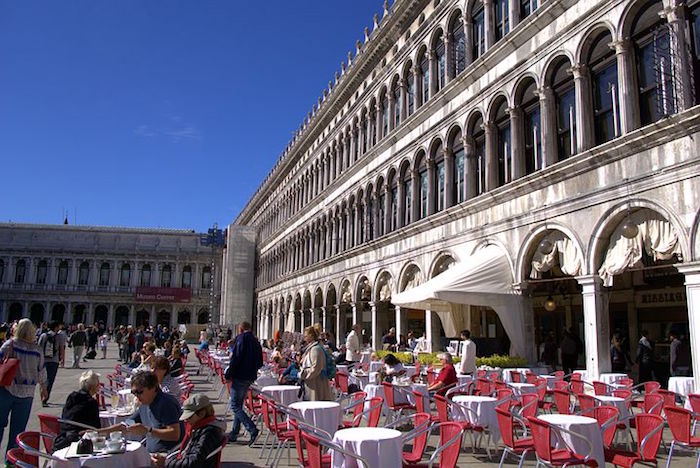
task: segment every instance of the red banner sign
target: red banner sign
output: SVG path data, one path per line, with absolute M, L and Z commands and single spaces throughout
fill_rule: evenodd
M 172 288 L 150 287 L 136 287 L 135 299 L 140 302 L 161 303 L 189 303 L 191 299 L 191 289 L 185 288 Z

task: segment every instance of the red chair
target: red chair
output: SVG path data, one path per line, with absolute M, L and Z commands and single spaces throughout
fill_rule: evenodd
M 437 376 L 436 375 L 432 366 L 427 367 L 427 375 L 426 373 L 427 378 L 427 382 L 429 386 L 432 385 L 435 381 Z
M 691 430 L 693 415 L 691 411 L 684 408 L 673 406 L 665 406 L 664 410 L 673 438 L 670 447 L 668 457 L 667 466 L 670 466 L 674 449 L 676 445 L 680 445 L 691 450 L 696 451 L 700 446 L 700 437 L 693 436 Z M 700 453 L 696 464 L 700 466 Z
M 539 398 L 538 398 L 537 394 L 530 393 L 521 395 L 520 400 L 520 406 L 519 415 L 523 420 L 526 425 L 528 421 L 524 418 L 531 417 L 536 417 L 537 414 Z
M 404 463 L 403 468 L 424 468 L 433 467 L 436 460 L 439 460 L 438 468 L 456 468 L 462 442 L 463 430 L 459 424 L 455 422 L 442 422 L 437 425 L 440 431 L 440 441 L 438 446 L 431 456 L 427 463 Z M 436 425 L 423 429 L 425 431 L 431 431 Z
M 565 376 L 565 375 L 564 371 L 558 370 L 560 371 L 555 371 L 551 374 L 557 379 L 555 380 L 563 380 Z
M 499 428 L 502 440 L 505 446 L 503 452 L 500 462 L 500 466 L 503 466 L 506 455 L 511 454 L 519 457 L 519 461 L 518 468 L 521 468 L 525 457 L 528 451 L 534 450 L 534 442 L 532 437 L 528 437 L 516 438 L 515 431 L 514 416 L 508 411 L 501 408 L 496 408 Z
M 276 462 L 284 447 L 294 440 L 294 431 L 288 429 L 286 421 L 279 421 L 278 413 L 275 403 L 264 397 L 262 399 L 262 411 L 263 421 L 268 430 L 263 446 L 261 457 L 264 453 L 269 435 L 273 436 L 269 449 L 265 464 L 269 466 L 270 458 L 276 447 L 278 449 L 272 461 Z
M 40 424 L 41 437 L 46 451 L 52 453 L 53 451 L 54 441 L 60 432 L 60 425 L 58 416 L 46 414 L 37 414 Z
M 617 381 L 617 384 L 621 385 L 628 389 L 630 389 L 633 387 L 634 383 L 634 381 L 630 378 L 622 378 Z
M 538 398 L 538 408 L 544 411 L 550 412 L 554 406 L 554 404 L 546 399 L 547 395 L 548 394 L 552 395 L 553 391 L 552 390 L 548 390 L 546 380 L 547 379 L 541 378 L 536 381 L 536 394 Z
M 637 414 L 634 419 L 637 432 L 638 447 L 636 452 L 605 448 L 605 461 L 616 466 L 626 467 L 631 467 L 637 463 L 642 463 L 656 466 L 657 462 L 656 457 L 661 440 L 664 421 L 660 416 L 651 414 Z M 670 452 L 669 454 L 669 463 L 670 461 Z
M 508 408 L 516 406 L 519 402 L 513 398 L 513 390 L 509 388 L 504 388 L 496 390 L 496 399 L 501 402 L 499 406 L 504 405 Z
M 419 412 L 412 416 L 414 428 L 419 428 L 415 437 L 409 435 L 405 435 L 404 444 L 408 439 L 413 441 L 410 452 L 402 451 L 403 464 L 419 463 L 421 460 L 427 444 L 430 431 L 424 431 L 421 426 L 429 427 L 431 423 L 430 422 L 431 418 L 429 414 Z
M 657 393 L 656 392 L 660 387 L 660 383 L 655 381 L 648 381 L 643 383 L 638 384 L 630 389 L 634 391 L 639 388 L 643 388 L 645 396 L 649 394 Z M 634 400 L 631 404 L 632 407 L 639 408 L 644 404 L 641 400 Z
M 667 405 L 672 407 L 676 406 L 676 396 L 675 392 L 667 390 L 662 389 L 658 389 L 655 393 L 660 395 L 663 397 L 664 403 L 663 402 L 664 412 Z
M 425 413 L 430 414 L 430 419 L 431 423 L 439 423 L 439 416 L 436 414 L 432 414 L 429 408 L 427 410 L 425 407 L 425 395 L 418 390 L 414 390 L 413 393 L 416 403 L 416 409 L 417 413 Z
M 553 394 L 554 402 L 558 412 L 561 414 L 571 414 L 571 406 L 570 393 L 566 391 L 554 389 Z
M 573 375 L 569 385 L 572 393 L 573 393 L 578 396 L 579 395 L 585 393 L 584 388 L 584 382 L 581 380 L 577 380 L 573 378 Z
M 619 414 L 620 416 L 619 410 L 613 406 L 599 406 L 594 408 L 588 416 L 590 416 L 596 419 L 602 431 L 603 443 L 605 447 L 611 447 L 615 437 L 618 426 Z
M 368 420 L 367 427 L 377 427 L 378 425 L 384 403 L 384 400 L 380 397 L 374 397 L 367 400 L 366 399 L 365 408 L 368 404 L 370 406 L 360 414 L 353 419 L 353 423 L 357 428 L 360 424 L 363 416 L 367 416 Z
M 593 384 L 594 394 L 597 395 L 603 395 L 603 396 L 608 394 L 608 386 L 605 382 L 597 381 L 593 381 L 592 384 Z
M 535 384 L 537 380 L 539 377 L 535 374 L 533 372 L 527 371 L 525 376 L 526 380 L 526 383 Z
M 18 468 L 36 468 L 38 461 L 36 456 L 30 455 L 24 452 L 23 448 L 18 447 L 11 449 L 6 453 L 7 459 L 12 465 Z
M 577 395 L 578 397 L 580 412 L 583 415 L 587 415 L 592 412 L 596 405 L 596 401 L 594 397 L 590 395 L 586 394 Z
M 631 396 L 632 398 L 633 392 L 629 389 L 626 388 L 622 389 L 616 389 L 612 391 L 612 396 L 613 396 L 627 400 L 627 406 L 629 407 Z
M 483 396 L 488 396 L 492 394 L 492 389 L 491 382 L 485 378 L 477 378 L 476 385 L 476 389 L 475 394 Z
M 586 455 L 576 453 L 568 449 L 556 449 L 552 447 L 552 432 L 565 433 L 584 441 L 590 446 L 590 442 L 580 435 L 552 425 L 542 420 L 535 418 L 528 418 L 538 460 L 538 462 L 551 466 L 560 466 L 581 465 L 597 467 L 597 461 L 591 458 L 592 447 Z
M 349 387 L 349 376 L 346 372 L 340 371 L 336 371 L 336 375 L 334 380 L 336 389 L 337 389 L 341 392 L 341 396 L 349 394 L 348 385 Z
M 416 407 L 408 402 L 404 403 L 396 403 L 395 398 L 395 390 L 394 385 L 388 382 L 382 382 L 382 386 L 384 390 L 384 394 L 386 403 L 388 408 L 392 411 L 392 416 L 398 413 L 398 417 L 401 417 L 401 413 L 405 410 L 411 410 L 415 411 Z
M 290 418 L 289 422 L 294 432 L 294 437 L 297 453 L 299 463 L 302 467 L 307 468 L 311 466 L 308 458 L 305 453 L 304 449 L 305 445 L 302 436 L 302 431 L 299 427 L 299 425 L 296 420 Z M 329 467 L 331 463 L 331 454 L 323 454 L 321 457 L 321 462 L 323 467 Z
M 456 405 L 456 403 L 449 401 L 444 397 L 440 395 L 435 395 L 434 398 L 439 418 L 440 423 L 448 422 L 456 422 L 461 426 L 462 430 L 469 431 L 472 443 L 472 450 L 474 451 L 476 447 L 476 441 L 474 435 L 475 432 L 481 436 L 484 431 L 484 427 L 465 420 L 451 421 L 449 405 Z M 463 406 L 459 406 L 462 411 L 466 412 L 471 411 L 469 408 Z M 487 451 L 490 455 L 489 449 L 487 445 Z
M 336 445 L 331 442 L 315 436 L 305 431 L 301 431 L 301 437 L 307 450 L 308 458 L 308 468 L 326 468 L 330 466 L 330 462 L 326 464 L 323 459 L 322 445 L 333 449 L 333 451 L 355 459 L 358 463 L 356 464 L 366 467 L 370 466 L 365 459 Z
M 555 389 L 564 390 L 569 390 L 569 383 L 564 380 L 557 380 L 556 382 L 555 380 L 554 387 Z
M 39 457 L 37 453 L 40 451 L 40 432 L 26 431 L 16 435 L 16 442 L 19 447 L 24 453 L 24 459 L 34 467 L 39 466 Z
M 354 393 L 350 395 L 351 402 L 346 411 L 351 410 L 352 418 L 350 421 L 342 421 L 342 425 L 346 428 L 353 427 L 358 427 L 362 419 L 358 417 L 362 414 L 364 407 L 364 401 L 368 395 L 365 392 L 361 391 Z

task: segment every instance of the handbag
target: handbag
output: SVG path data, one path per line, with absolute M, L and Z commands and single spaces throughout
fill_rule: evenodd
M 19 367 L 19 360 L 14 357 L 7 357 L 0 365 L 0 387 L 6 387 L 12 384 Z M 12 349 L 12 343 L 9 348 Z

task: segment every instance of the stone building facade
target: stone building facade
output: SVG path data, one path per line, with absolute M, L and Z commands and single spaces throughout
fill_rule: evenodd
M 220 295 L 222 249 L 201 245 L 202 234 L 189 230 L 128 228 L 0 223 L 0 322 L 29 316 L 35 323 L 58 320 L 68 324 L 102 322 L 107 326 L 157 324 L 176 326 L 180 324 L 205 324 L 210 322 L 210 304 L 214 305 L 211 320 L 217 324 Z
M 343 337 L 353 322 L 362 322 L 368 340 L 377 343 L 385 329 L 395 325 L 398 334 L 426 332 L 433 349 L 440 345 L 440 337 L 467 327 L 482 340 L 480 348 L 521 354 L 533 362 L 541 359 L 544 342 L 560 343 L 565 329 L 580 335 L 585 349 L 578 364 L 588 370 L 590 379 L 609 369 L 610 338 L 616 331 L 633 351 L 641 329 L 648 328 L 656 340 L 665 340 L 670 326 L 682 329 L 691 342 L 695 375 L 700 377 L 700 170 L 698 97 L 700 44 L 700 2 L 617 0 L 398 0 L 384 9 L 348 58 L 235 223 L 257 228 L 256 313 L 258 334 L 268 338 L 280 329 L 297 330 L 316 321 Z M 487 246 L 497 246 L 510 267 L 511 293 L 520 296 L 525 306 L 516 312 L 499 310 L 486 304 L 458 304 L 448 313 L 395 306 L 391 297 L 430 281 L 454 265 L 471 261 Z M 521 326 L 513 330 L 513 313 Z

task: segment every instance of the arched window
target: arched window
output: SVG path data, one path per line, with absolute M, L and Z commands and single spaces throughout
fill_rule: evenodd
M 368 188 L 368 214 L 367 212 L 368 220 L 368 226 L 367 239 L 372 241 L 375 237 L 375 221 L 374 223 L 375 215 L 375 208 L 376 210 L 375 201 L 375 197 L 372 192 L 372 188 L 371 184 Z
M 640 119 L 642 125 L 647 125 L 676 112 L 673 74 L 674 70 L 670 48 L 671 44 L 669 32 L 669 26 L 660 16 L 663 10 L 663 5 L 658 1 L 649 1 L 640 11 L 634 19 L 632 25 L 632 38 L 634 45 L 638 76 Z
M 566 159 L 576 153 L 576 136 L 575 117 L 576 113 L 575 94 L 575 87 L 573 78 L 569 70 L 572 66 L 567 58 L 562 58 L 553 65 L 551 75 L 551 84 L 554 94 L 554 102 L 556 109 L 557 139 L 557 157 L 559 161 Z
M 358 221 L 358 242 L 361 243 L 366 242 L 365 233 L 364 221 L 365 217 L 365 209 L 362 195 L 359 195 L 357 199 L 358 207 L 358 215 L 357 213 Z
M 204 289 L 208 289 L 210 288 L 211 278 L 211 269 L 208 265 L 202 269 L 201 280 L 201 288 Z
M 44 284 L 46 283 L 47 271 L 47 264 L 46 260 L 42 260 L 38 262 L 36 272 L 36 281 L 35 279 L 36 284 Z
M 128 263 L 124 263 L 121 268 L 120 273 L 120 287 L 127 287 L 130 285 L 131 275 L 131 269 L 129 264 Z
M 353 161 L 357 160 L 359 156 L 359 149 L 360 145 L 359 136 L 359 127 L 357 123 L 353 126 L 352 135 L 353 133 L 353 141 L 355 142 L 353 146 Z M 339 175 L 340 170 L 337 165 L 335 169 Z
M 428 214 L 428 174 L 427 165 L 424 157 L 422 157 L 420 163 L 418 167 L 419 187 L 419 193 L 417 194 L 419 198 L 419 218 L 421 219 L 425 218 Z
M 373 100 L 370 107 L 369 122 L 371 139 L 370 140 L 370 148 L 377 144 L 377 115 L 378 109 L 375 101 Z
M 430 94 L 430 68 L 427 53 L 424 51 L 420 57 L 420 71 L 422 83 L 421 82 L 422 100 L 422 104 L 425 104 L 429 100 Z
M 444 40 L 442 33 L 438 33 L 434 40 L 433 47 L 433 51 L 435 55 L 436 65 L 436 92 L 440 91 L 445 86 L 446 70 L 446 56 Z
M 406 87 L 406 95 L 407 115 L 410 116 L 414 112 L 415 104 L 415 82 L 412 67 L 413 67 L 412 62 L 408 62 L 405 69 L 404 79 Z
M 493 0 L 494 15 L 493 16 L 495 23 L 495 40 L 497 41 L 503 38 L 510 30 L 509 23 L 509 0 Z
M 540 112 L 539 97 L 536 93 L 536 85 L 534 80 L 527 80 L 529 84 L 523 83 L 519 97 L 520 103 L 523 113 L 523 127 L 525 166 L 525 170 L 526 174 L 530 174 L 538 170 L 542 169 L 544 161 L 542 159 L 542 145 L 541 116 Z
M 498 163 L 498 182 L 499 186 L 504 185 L 512 180 L 512 159 L 510 119 L 507 110 L 507 102 L 502 98 L 500 103 L 496 108 L 494 115 L 494 121 L 496 126 L 497 136 L 497 146 L 496 150 Z
M 99 286 L 109 286 L 110 276 L 110 267 L 109 263 L 105 262 L 103 262 L 100 267 L 99 278 Z
M 434 205 L 437 212 L 444 210 L 446 207 L 446 172 L 444 155 L 441 143 L 440 146 L 436 148 L 434 153 L 432 156 L 435 165 L 434 178 L 435 179 L 433 185 L 435 188 L 435 203 Z
M 64 260 L 60 262 L 58 267 L 57 282 L 58 285 L 65 285 L 67 284 L 68 272 L 68 261 Z
M 79 285 L 87 285 L 89 280 L 89 263 L 86 261 L 82 261 L 79 267 L 78 282 Z
M 402 181 L 403 186 L 404 202 L 403 224 L 406 225 L 410 224 L 411 220 L 412 212 L 412 182 L 411 171 L 407 166 L 404 171 Z
M 472 28 L 472 55 L 474 59 L 479 57 L 486 51 L 486 38 L 485 23 L 483 2 L 479 0 L 474 3 L 471 16 Z
M 368 110 L 363 113 L 362 119 L 364 128 L 363 134 L 362 149 L 362 154 L 366 153 L 369 148 L 370 134 L 372 126 L 371 125 L 371 118 Z
M 348 211 L 348 232 L 346 238 L 346 244 L 347 248 L 352 248 L 355 244 L 355 200 L 351 198 Z
M 608 46 L 612 41 L 611 33 L 605 31 L 597 36 L 591 44 L 587 62 L 591 71 L 591 79 L 593 102 L 593 109 L 595 144 L 599 145 L 611 140 L 619 135 L 619 128 L 617 63 L 614 51 Z
M 171 287 L 172 267 L 169 265 L 164 265 L 161 271 L 161 287 L 165 287 L 167 288 Z
M 459 204 L 466 200 L 465 176 L 465 159 L 464 146 L 462 142 L 462 134 L 458 130 L 453 136 L 451 146 L 453 155 L 454 193 L 455 198 L 454 203 Z
M 147 264 L 143 266 L 141 271 L 140 286 L 145 287 L 149 287 L 151 284 L 151 265 Z
M 397 128 L 400 124 L 402 107 L 403 105 L 401 97 L 401 89 L 398 78 L 394 82 L 392 87 L 393 107 L 393 128 Z
M 486 181 L 485 138 L 485 134 L 483 126 L 483 118 L 480 116 L 475 118 L 470 128 L 469 133 L 472 136 L 474 165 L 474 172 L 475 192 L 477 196 L 486 192 Z
M 183 268 L 181 283 L 181 287 L 187 289 L 191 288 L 192 280 L 192 270 L 191 266 L 187 265 Z
M 390 113 L 388 95 L 385 89 L 381 97 L 381 111 L 380 109 L 382 120 L 382 128 L 381 137 L 384 138 L 388 133 L 389 129 Z
M 399 203 L 398 194 L 398 180 L 395 173 L 393 174 L 388 185 L 390 189 L 390 194 L 389 192 L 390 200 L 390 230 L 393 231 L 398 228 L 398 201 Z
M 379 223 L 376 227 L 377 237 L 379 237 L 385 234 L 384 230 L 386 213 L 385 211 L 386 201 L 386 192 L 383 181 L 379 181 L 377 185 L 377 189 L 378 195 L 377 199 L 378 207 L 377 206 Z
M 452 49 L 454 56 L 454 75 L 456 76 L 466 69 L 466 40 L 463 22 L 461 14 L 458 14 L 453 20 L 451 30 L 451 39 Z

